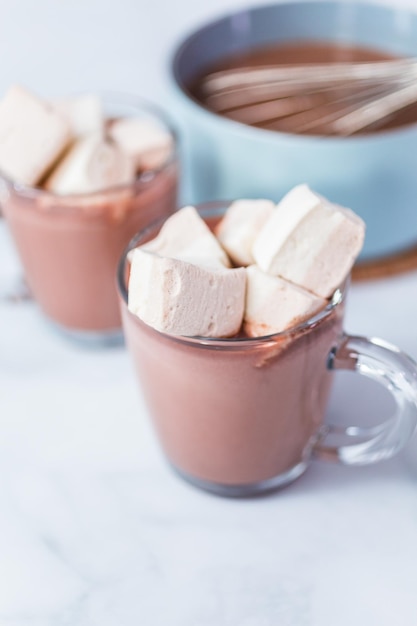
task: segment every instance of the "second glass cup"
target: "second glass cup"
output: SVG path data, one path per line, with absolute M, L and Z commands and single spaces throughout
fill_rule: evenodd
M 175 132 L 163 113 L 153 106 L 136 99 L 119 95 L 102 97 L 104 113 L 108 120 L 130 117 L 149 120 L 170 133 L 172 137 L 172 151 L 160 167 L 143 172 L 130 184 L 117 186 L 92 193 L 62 196 L 40 189 L 20 185 L 0 174 L 0 202 L 23 265 L 26 279 L 32 293 L 46 317 L 57 327 L 74 338 L 106 344 L 121 339 L 121 321 L 114 279 L 114 275 L 120 255 L 131 237 L 156 219 L 167 216 L 176 209 L 179 169 Z

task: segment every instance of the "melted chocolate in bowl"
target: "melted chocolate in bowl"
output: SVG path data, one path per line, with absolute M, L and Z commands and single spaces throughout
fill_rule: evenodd
M 206 76 L 214 72 L 245 68 L 252 68 L 281 65 L 299 65 L 323 63 L 366 62 L 384 61 L 400 58 L 378 50 L 356 46 L 351 46 L 325 42 L 321 43 L 304 41 L 258 47 L 246 52 L 228 56 L 220 62 L 208 67 L 192 82 L 188 86 L 188 91 L 191 96 L 206 108 L 215 111 L 203 90 L 204 81 Z M 336 133 L 324 122 L 314 128 L 301 131 L 296 129 L 299 125 L 299 117 L 296 125 L 289 115 L 281 119 L 266 119 L 249 125 L 270 130 L 316 135 L 332 135 Z M 417 103 L 407 107 L 360 131 L 355 134 L 367 134 L 399 127 L 417 122 Z M 329 114 L 340 112 L 343 105 L 342 101 L 349 97 L 351 91 L 347 85 L 342 88 L 320 94 L 320 105 L 323 116 Z M 241 111 L 238 108 L 221 114 L 237 121 L 242 121 Z

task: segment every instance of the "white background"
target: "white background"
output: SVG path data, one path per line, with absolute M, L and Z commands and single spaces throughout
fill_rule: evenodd
M 417 492 L 414 442 L 406 454 L 377 467 L 352 469 L 316 463 L 297 484 L 271 497 L 252 501 L 226 501 L 199 492 L 175 479 L 165 465 L 148 422 L 146 410 L 136 386 L 128 356 L 123 348 L 99 352 L 83 350 L 54 335 L 44 323 L 34 304 L 1 304 L 0 309 L 0 626 L 352 626 L 416 625 L 417 621 Z M 60 95 L 80 90 L 108 88 L 146 96 L 170 109 L 166 70 L 170 52 L 180 37 L 204 21 L 242 5 L 241 0 L 135 0 L 0 0 L 0 93 L 17 81 L 45 96 Z M 353 287 L 347 317 L 348 331 L 383 336 L 417 358 L 417 273 Z M 328 415 L 344 420 L 368 418 L 373 422 L 389 411 L 384 397 L 345 376 L 338 378 Z M 16 261 L 4 225 L 0 232 L 0 279 L 6 279 L 14 270 Z

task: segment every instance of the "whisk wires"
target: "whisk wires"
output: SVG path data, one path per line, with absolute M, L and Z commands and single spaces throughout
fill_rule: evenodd
M 201 94 L 204 100 L 213 111 L 244 123 L 274 129 L 280 128 L 292 132 L 314 132 L 326 127 L 326 134 L 351 135 L 383 121 L 395 113 L 417 101 L 417 60 L 410 58 L 386 61 L 249 67 L 214 72 L 206 76 L 201 87 Z

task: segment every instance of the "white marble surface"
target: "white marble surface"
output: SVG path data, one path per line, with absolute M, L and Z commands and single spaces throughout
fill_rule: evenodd
M 46 327 L 34 304 L 1 304 L 0 309 L 0 626 L 352 626 L 416 625 L 417 621 L 417 497 L 416 441 L 399 458 L 374 467 L 352 469 L 316 463 L 294 486 L 267 498 L 248 501 L 222 500 L 194 490 L 172 475 L 165 465 L 151 429 L 125 350 L 85 351 L 63 340 Z M 2 60 L 1 91 L 16 78 L 43 93 L 62 93 L 90 87 L 111 87 L 164 99 L 166 80 L 163 71 L 166 56 L 181 34 L 205 19 L 242 3 L 238 0 L 211 0 L 210 6 L 188 0 L 118 0 L 75 0 L 57 3 L 53 0 L 2 0 L 0 54 Z M 390 280 L 353 286 L 348 310 L 347 330 L 387 338 L 417 358 L 417 272 Z M 373 422 L 388 412 L 389 404 L 374 385 L 360 383 L 347 374 L 338 378 L 328 416 Z M 4 225 L 0 223 L 0 281 L 12 280 L 18 267 Z

